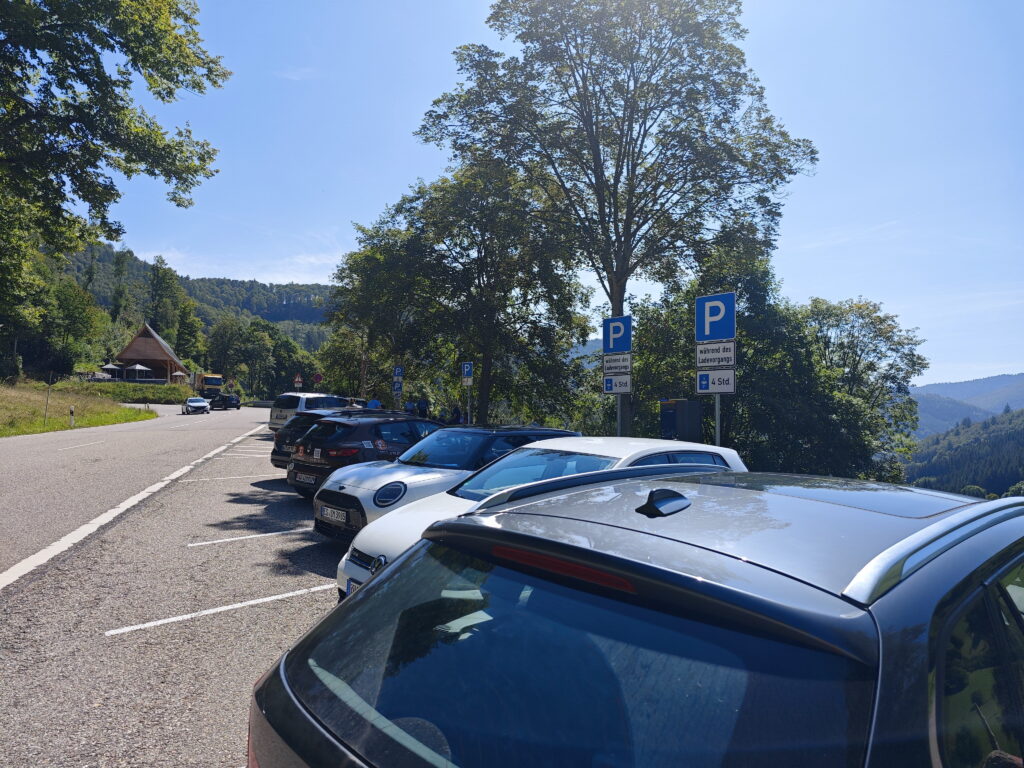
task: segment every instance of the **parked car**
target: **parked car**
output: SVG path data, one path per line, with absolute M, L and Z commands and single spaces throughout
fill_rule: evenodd
M 440 423 L 406 415 L 373 412 L 365 416 L 348 415 L 327 417 L 319 420 L 297 441 L 288 466 L 287 481 L 300 494 L 311 498 L 324 480 L 337 468 L 361 462 L 394 459 L 413 444 L 440 427 Z
M 580 434 L 568 430 L 521 426 L 496 427 L 468 426 L 439 429 L 408 449 L 393 462 L 385 461 L 364 463 L 334 471 L 321 485 L 314 499 L 316 529 L 326 535 L 350 538 L 368 523 L 413 501 L 449 488 L 474 471 L 518 447 L 538 441 Z
M 201 397 L 189 397 L 182 405 L 181 410 L 181 414 L 210 413 L 210 402 Z
M 240 398 L 237 394 L 221 392 L 217 394 L 210 400 L 210 409 L 221 409 L 225 410 L 232 408 L 239 410 L 241 406 Z
M 418 540 L 422 531 L 435 521 L 467 512 L 479 502 L 516 486 L 565 476 L 614 468 L 675 464 L 698 465 L 746 472 L 746 467 L 735 450 L 709 445 L 668 440 L 619 437 L 565 437 L 519 448 L 473 474 L 446 492 L 432 495 L 411 503 L 355 531 L 356 535 L 349 550 L 338 565 L 339 590 L 349 592 L 370 576 L 369 564 L 381 556 L 388 563 Z M 314 505 L 314 526 L 322 531 L 326 528 L 322 514 Z
M 268 426 L 273 431 L 278 430 L 292 416 L 297 412 L 324 409 L 338 409 L 352 407 L 352 399 L 330 394 L 316 393 L 288 392 L 280 395 L 273 401 Z
M 988 501 L 920 489 L 832 478 L 733 473 L 679 475 L 670 466 L 615 470 L 536 484 L 529 496 L 430 526 L 420 542 L 322 620 L 258 682 L 250 704 L 249 764 L 276 766 L 455 765 L 465 768 L 519 766 L 662 766 L 695 765 L 818 768 L 822 766 L 919 766 L 969 768 L 1019 765 L 1022 749 L 1020 692 L 1024 618 L 1024 497 Z

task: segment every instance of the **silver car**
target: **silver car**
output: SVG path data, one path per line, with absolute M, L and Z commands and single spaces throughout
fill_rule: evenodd
M 182 405 L 181 414 L 188 415 L 198 413 L 210 413 L 210 405 L 208 401 L 201 397 L 189 397 Z

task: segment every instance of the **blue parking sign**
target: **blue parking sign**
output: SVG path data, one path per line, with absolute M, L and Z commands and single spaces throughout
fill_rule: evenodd
M 473 375 L 473 362 L 461 362 L 462 376 L 464 378 L 471 378 Z
M 392 392 L 396 394 L 400 394 L 403 390 L 403 382 L 400 380 L 394 380 L 392 386 Z
M 603 323 L 603 354 L 627 353 L 631 352 L 632 316 L 620 316 L 622 317 L 604 318 Z
M 404 377 L 404 366 L 400 365 L 395 365 L 393 371 L 393 377 L 399 379 Z
M 712 295 L 698 297 L 695 302 L 695 334 L 697 342 L 733 340 L 736 336 L 736 292 L 729 292 Z

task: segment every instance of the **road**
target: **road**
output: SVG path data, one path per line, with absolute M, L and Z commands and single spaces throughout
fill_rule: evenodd
M 271 432 L 261 426 L 268 412 L 244 410 L 201 417 L 165 416 L 151 422 L 0 441 L 0 462 L 16 461 L 16 479 L 4 472 L 5 527 L 4 568 L 35 547 L 42 547 L 171 476 L 167 483 L 122 512 L 116 519 L 0 590 L 0 764 L 43 766 L 244 766 L 248 700 L 254 681 L 337 601 L 333 580 L 342 547 L 310 531 L 311 504 L 293 493 L 270 463 Z

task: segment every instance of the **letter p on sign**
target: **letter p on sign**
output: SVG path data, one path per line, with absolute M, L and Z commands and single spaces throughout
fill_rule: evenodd
M 736 307 L 735 292 L 698 297 L 695 303 L 695 332 L 696 340 L 700 342 L 730 340 L 736 338 Z

